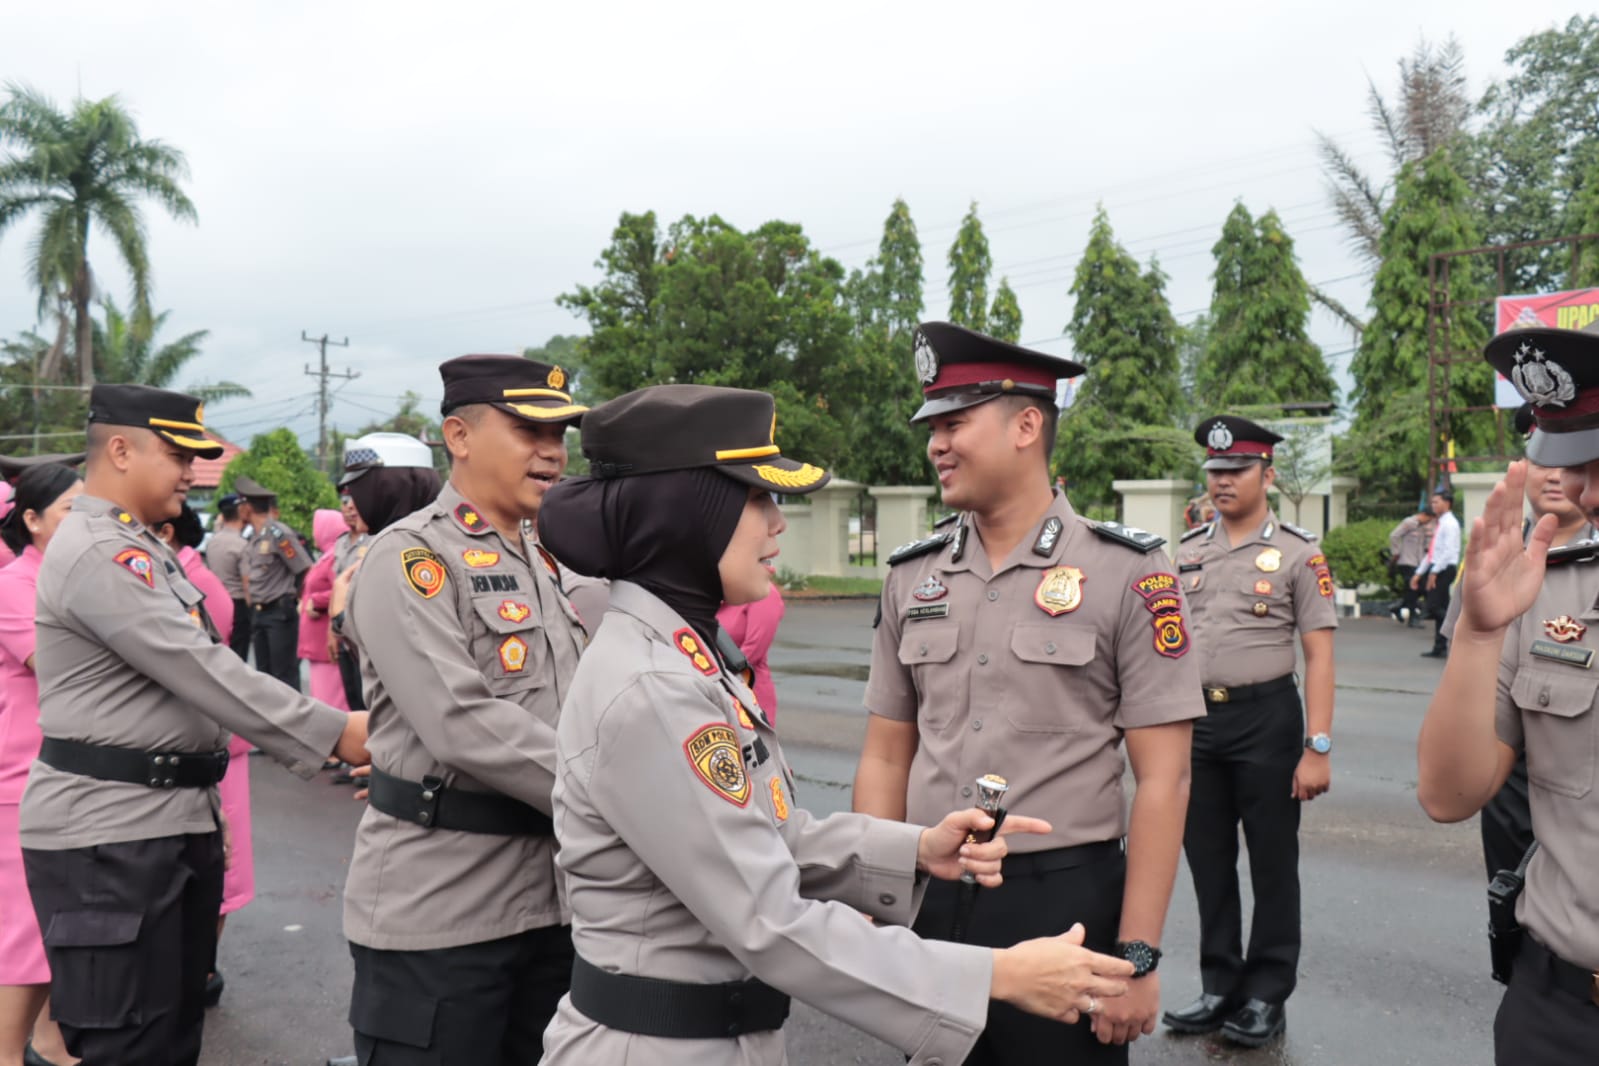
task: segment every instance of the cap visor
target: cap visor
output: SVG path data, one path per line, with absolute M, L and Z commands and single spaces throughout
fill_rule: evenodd
M 156 430 L 159 435 L 178 446 L 194 452 L 201 459 L 215 459 L 220 457 L 224 450 L 220 444 L 207 438 L 186 436 L 166 430 Z
M 359 479 L 373 467 L 360 467 L 352 470 L 346 470 L 340 478 L 337 484 L 341 488 Z
M 1264 461 L 1265 456 L 1217 456 L 1205 460 L 1201 468 L 1205 470 L 1238 470 L 1248 468 Z
M 577 424 L 589 408 L 583 405 L 554 403 L 548 405 L 536 403 L 495 403 L 494 406 L 511 414 L 530 421 L 545 423 L 564 423 Z
M 1565 467 L 1582 466 L 1599 458 L 1599 429 L 1584 430 L 1566 433 L 1549 433 L 1537 428 L 1528 440 L 1526 447 L 1527 458 L 1537 465 L 1547 467 Z
M 927 399 L 910 420 L 913 425 L 932 417 L 950 413 L 985 403 L 1000 397 L 1003 393 L 954 393 Z
M 831 472 L 807 463 L 801 463 L 778 456 L 758 463 L 733 465 L 718 465 L 714 468 L 741 482 L 773 492 L 789 495 L 803 495 L 821 488 L 831 480 Z

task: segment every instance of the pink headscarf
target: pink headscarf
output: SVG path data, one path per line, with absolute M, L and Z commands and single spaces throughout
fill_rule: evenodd
M 342 513 L 338 510 L 318 509 L 313 514 L 313 535 L 318 551 L 325 554 L 331 551 L 339 536 L 348 531 L 349 527 Z

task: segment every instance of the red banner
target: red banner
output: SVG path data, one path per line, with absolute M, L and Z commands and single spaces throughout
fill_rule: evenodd
M 1496 300 L 1496 331 L 1501 333 L 1519 327 L 1541 326 L 1568 329 L 1582 329 L 1599 317 L 1599 287 L 1543 294 L 1502 296 Z M 1501 375 L 1497 375 L 1495 405 L 1504 408 L 1520 407 L 1522 400 L 1511 383 Z

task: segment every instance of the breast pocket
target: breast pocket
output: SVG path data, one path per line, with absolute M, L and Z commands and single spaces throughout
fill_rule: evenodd
M 473 604 L 480 626 L 474 640 L 474 653 L 492 692 L 503 697 L 541 687 L 545 684 L 544 672 L 547 650 L 541 619 L 532 600 L 521 595 L 500 595 L 474 598 Z
M 942 692 L 943 698 L 929 700 L 926 695 L 934 689 L 956 684 L 955 674 L 961 668 L 955 657 L 959 642 L 959 624 L 952 622 L 931 623 L 911 622 L 904 626 L 898 652 L 899 662 L 911 670 L 920 701 L 924 722 L 931 727 L 940 726 L 959 700 L 949 698 L 949 692 Z
M 1096 656 L 1096 631 L 1091 627 L 1050 623 L 1021 623 L 1013 626 L 1010 643 L 1012 653 L 1023 665 L 1017 668 L 1017 678 L 1028 695 L 1011 699 L 1006 714 L 1013 728 L 1024 733 L 1068 733 L 1077 731 L 1080 724 L 1070 717 L 1067 702 L 1052 698 L 1062 684 L 1069 685 Z M 1052 694 L 1040 699 L 1038 693 Z
M 1571 670 L 1564 675 L 1548 671 L 1523 669 L 1517 673 L 1511 692 L 1512 702 L 1521 709 L 1529 777 L 1534 784 L 1565 796 L 1582 798 L 1592 790 L 1599 736 L 1599 717 L 1592 711 L 1599 678 L 1586 671 Z

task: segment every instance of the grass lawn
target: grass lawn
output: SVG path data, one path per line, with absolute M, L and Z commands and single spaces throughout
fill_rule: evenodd
M 800 598 L 813 597 L 876 597 L 881 595 L 883 582 L 878 578 L 807 576 L 800 587 L 791 589 L 784 587 L 785 596 Z

